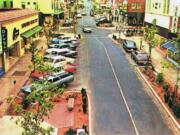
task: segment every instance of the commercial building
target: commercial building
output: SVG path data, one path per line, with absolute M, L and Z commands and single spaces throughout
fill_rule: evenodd
M 147 1 L 146 2 L 145 20 L 145 24 L 149 25 L 152 23 L 153 19 L 155 19 L 157 23 L 158 31 L 160 33 L 157 33 L 163 37 L 168 38 L 176 37 L 175 36 L 179 33 L 180 35 L 180 1 L 178 0 L 160 0 L 162 1 L 154 0 L 149 0 Z
M 144 21 L 145 7 L 145 0 L 113 0 L 112 8 L 114 9 L 113 14 L 113 16 L 117 17 L 121 19 L 124 19 L 122 20 L 127 22 L 126 23 L 130 26 L 142 26 Z
M 29 47 L 33 40 L 33 38 L 38 38 L 39 34 L 37 34 L 41 31 L 42 27 L 39 26 L 38 17 L 38 12 L 34 10 L 30 9 L 0 9 L 0 60 L 1 58 L 0 67 L 5 71 L 6 71 L 12 67 L 16 62 L 25 52 L 28 47 Z
M 13 0 L 0 0 L 0 8 L 13 8 Z
M 61 2 L 60 0 L 33 0 L 29 1 L 25 0 L 13 0 L 13 7 L 16 8 L 24 8 L 33 9 L 38 11 L 40 15 L 39 14 L 39 19 L 40 25 L 42 25 L 44 21 L 44 20 L 48 23 L 54 23 L 52 22 L 56 20 L 54 19 L 60 19 L 64 18 L 64 12 L 62 11 Z

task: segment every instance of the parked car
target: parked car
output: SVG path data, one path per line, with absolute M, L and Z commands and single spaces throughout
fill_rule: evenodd
M 67 48 L 62 49 L 54 48 L 49 48 L 51 49 L 47 49 L 45 52 L 45 56 L 50 55 L 57 56 L 61 56 L 59 55 L 67 57 L 74 58 L 77 56 L 77 51 L 73 51 Z
M 79 45 L 80 43 L 80 41 L 76 38 L 72 38 L 68 40 L 63 43 L 68 43 L 76 45 Z
M 104 24 L 108 25 L 106 24 L 112 25 L 112 21 L 102 18 L 102 20 L 101 18 L 98 22 L 97 20 L 96 26 L 100 26 L 100 25 Z
M 44 78 L 41 79 L 45 79 L 52 84 L 54 85 L 48 85 L 37 83 L 33 83 L 29 85 L 26 85 L 21 88 L 21 92 L 26 93 L 24 94 L 28 94 L 30 93 L 34 90 L 42 90 L 47 89 L 45 90 L 50 90 L 55 87 L 63 87 L 68 86 L 66 85 L 74 80 L 74 75 L 70 73 L 65 71 L 60 71 L 62 72 L 55 73 L 51 75 L 47 76 Z
M 55 68 L 59 68 L 61 69 L 65 66 L 63 65 L 69 64 L 73 64 L 75 60 L 71 58 L 69 58 L 62 56 L 53 56 L 47 55 L 49 56 L 44 56 L 44 62 L 45 62 L 50 65 L 54 67 Z
M 82 27 L 82 31 L 85 33 L 91 33 L 92 31 L 92 30 L 91 26 L 85 25 Z
M 49 74 L 46 72 L 39 71 L 35 70 L 37 71 L 32 72 L 30 76 L 35 80 L 41 79 Z
M 79 13 L 75 16 L 78 18 L 82 18 L 82 17 L 81 13 Z
M 56 38 L 60 36 L 64 36 L 66 35 L 61 33 L 59 34 L 53 34 L 55 33 L 51 34 L 51 37 Z
M 99 16 L 95 18 L 95 21 L 97 22 L 108 19 L 104 16 Z
M 128 40 L 124 40 L 123 43 L 123 47 L 126 52 L 131 52 L 135 50 L 137 50 L 136 43 L 134 41 Z
M 62 49 L 67 48 L 71 50 L 76 50 L 77 46 L 73 44 L 67 43 L 69 44 L 65 43 L 60 43 L 62 44 L 51 44 L 47 47 L 50 48 L 55 48 Z
M 65 42 L 73 40 L 74 38 L 67 36 L 59 36 L 57 37 L 52 39 L 51 42 L 52 43 L 57 44 L 61 43 L 65 43 Z
M 148 54 L 144 52 L 138 51 L 133 51 L 131 54 L 131 58 L 138 64 L 144 64 L 142 65 L 150 64 L 150 62 Z
M 63 69 L 65 71 L 71 73 L 75 73 L 76 71 L 76 66 L 70 64 L 66 64 Z
M 87 16 L 86 11 L 82 11 L 82 16 L 86 16 L 86 14 Z

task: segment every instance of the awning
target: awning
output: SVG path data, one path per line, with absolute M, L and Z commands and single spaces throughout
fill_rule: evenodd
M 37 33 L 38 32 L 42 30 L 42 27 L 41 26 L 37 26 L 32 29 L 32 30 Z
M 170 51 L 174 53 L 178 52 L 176 48 L 175 48 L 173 43 L 170 41 L 169 41 L 165 43 L 160 46 L 168 50 L 169 51 Z
M 160 46 L 166 49 L 173 47 L 175 46 L 170 42 L 172 41 L 169 41 L 165 43 Z
M 175 47 L 172 47 L 168 48 L 168 50 L 174 53 L 177 53 L 178 52 L 176 48 Z
M 25 38 L 27 38 L 31 37 L 43 29 L 42 28 L 41 26 L 37 26 L 32 29 L 23 33 L 21 36 Z

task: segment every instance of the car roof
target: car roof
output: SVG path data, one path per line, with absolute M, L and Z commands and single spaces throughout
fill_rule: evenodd
M 65 74 L 69 74 L 69 73 L 63 70 L 62 71 L 55 73 L 54 73 L 51 75 L 47 76 L 48 81 L 49 80 L 52 79 L 56 77 L 60 77 L 60 76 Z
M 128 39 L 124 40 L 128 43 L 136 43 L 134 41 L 130 40 L 126 40 Z
M 58 46 L 69 45 L 66 43 L 62 43 L 58 44 L 51 44 L 48 46 Z
M 59 48 L 49 48 L 51 49 L 47 49 L 46 52 L 54 52 L 52 51 L 57 52 L 69 51 L 69 49 L 67 48 L 57 49 Z

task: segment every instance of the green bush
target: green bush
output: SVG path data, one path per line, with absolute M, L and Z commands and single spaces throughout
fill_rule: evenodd
M 175 115 L 179 120 L 180 116 L 180 104 L 176 103 L 177 104 L 173 105 L 173 108 L 172 108 Z
M 172 98 L 169 98 L 168 103 L 168 105 L 171 109 L 173 107 L 173 103 Z
M 161 84 L 163 81 L 164 80 L 163 73 L 158 73 L 156 78 L 156 82 L 159 84 Z
M 82 106 L 84 114 L 85 113 L 87 112 L 87 104 L 83 104 Z
M 87 104 L 87 97 L 85 96 L 82 97 L 83 104 Z
M 86 89 L 84 88 L 81 89 L 81 94 L 83 95 L 87 95 Z
M 75 135 L 76 133 L 76 131 L 70 128 L 66 131 L 65 135 Z
M 170 95 L 169 94 L 165 94 L 164 97 L 166 103 L 168 103 L 168 101 L 170 97 Z
M 26 98 L 24 98 L 22 103 L 23 109 L 27 109 L 29 107 L 30 103 L 30 101 Z
M 170 87 L 170 84 L 168 83 L 164 83 L 163 85 L 163 89 L 165 90 L 166 93 L 169 89 Z

